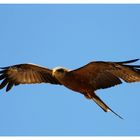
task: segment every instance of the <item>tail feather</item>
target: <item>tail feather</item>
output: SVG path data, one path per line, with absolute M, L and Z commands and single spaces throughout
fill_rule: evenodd
M 94 101 L 96 101 L 94 102 L 98 105 L 106 112 L 110 111 L 120 118 L 123 119 L 122 117 L 115 112 L 104 103 L 95 93 L 92 99 Z

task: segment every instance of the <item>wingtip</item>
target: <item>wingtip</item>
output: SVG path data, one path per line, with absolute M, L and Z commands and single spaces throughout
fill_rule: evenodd
M 116 63 L 120 64 L 133 63 L 139 60 L 140 60 L 140 59 L 133 59 L 131 60 L 130 60 L 118 62 Z
M 139 60 L 140 60 L 139 58 L 131 60 L 134 62 L 135 62 Z
M 8 69 L 9 67 L 10 66 L 6 67 L 0 67 L 0 69 Z

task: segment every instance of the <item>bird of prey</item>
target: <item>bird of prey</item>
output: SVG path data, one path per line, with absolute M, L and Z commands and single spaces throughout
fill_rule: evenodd
M 19 64 L 11 66 L 6 67 L 2 67 L 0 73 L 0 80 L 3 80 L 1 84 L 0 85 L 0 89 L 6 87 L 6 91 L 8 91 L 14 86 L 16 86 L 20 84 L 27 84 L 46 83 L 55 84 L 59 85 L 63 85 L 68 88 L 79 93 L 83 94 L 86 98 L 91 99 L 98 105 L 106 112 L 110 111 L 122 119 L 123 119 L 121 116 L 116 113 L 110 108 L 96 95 L 95 91 L 99 89 L 102 89 L 111 87 L 122 83 L 122 79 L 126 82 L 136 82 L 140 81 L 140 65 L 132 65 L 128 64 L 131 63 L 135 62 L 140 59 L 136 59 L 132 60 L 119 62 L 115 62 L 95 61 L 91 62 L 85 65 L 84 66 L 74 70 L 69 70 L 65 68 L 61 67 L 57 67 L 51 70 L 51 69 L 37 65 L 33 64 Z

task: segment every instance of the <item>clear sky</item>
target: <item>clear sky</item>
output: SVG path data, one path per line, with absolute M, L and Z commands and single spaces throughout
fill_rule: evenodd
M 51 68 L 58 66 L 63 66 L 67 68 L 74 69 L 84 65 L 91 61 L 97 60 L 112 61 L 119 61 L 140 58 L 140 5 L 0 5 L 0 61 L 0 66 L 4 66 L 22 63 L 34 63 Z M 5 89 L 0 91 L 0 135 L 13 135 L 26 135 L 63 136 L 129 136 L 140 135 L 140 83 L 129 84 L 126 83 L 112 88 L 96 91 L 101 98 L 106 103 L 115 111 L 125 119 L 123 121 L 110 112 L 108 113 L 103 112 L 93 101 L 88 100 L 82 95 L 72 91 L 62 86 L 56 86 L 48 84 L 26 85 L 22 85 L 15 87 L 9 92 L 6 94 Z M 140 65 L 140 62 L 135 63 Z

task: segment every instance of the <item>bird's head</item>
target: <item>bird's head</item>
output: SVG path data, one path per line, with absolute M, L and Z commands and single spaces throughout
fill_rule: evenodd
M 69 70 L 65 68 L 61 67 L 57 67 L 53 69 L 52 74 L 53 76 L 59 80 L 60 80 L 64 77 L 67 72 L 69 72 Z

